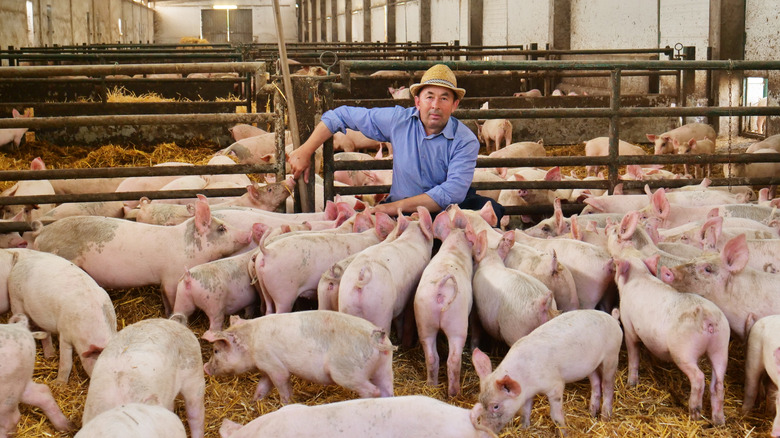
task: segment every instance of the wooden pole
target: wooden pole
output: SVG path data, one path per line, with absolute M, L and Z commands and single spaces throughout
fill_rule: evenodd
M 300 148 L 300 141 L 297 117 L 293 95 L 293 90 L 290 77 L 289 66 L 287 61 L 287 57 L 280 11 L 279 0 L 273 0 L 279 50 L 279 55 L 280 65 L 283 76 L 283 83 L 285 92 L 288 110 L 288 117 L 294 149 Z M 298 182 L 298 191 L 300 198 L 301 208 L 303 212 L 311 212 L 308 196 L 307 188 L 303 178 L 299 178 Z

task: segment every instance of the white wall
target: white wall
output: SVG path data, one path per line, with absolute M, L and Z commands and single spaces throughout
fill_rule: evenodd
M 155 33 L 155 43 L 160 44 L 177 44 L 182 37 L 201 37 L 201 8 L 196 6 L 190 7 L 172 7 L 156 6 Z
M 656 47 L 658 38 L 657 13 L 657 1 L 639 0 L 628 1 L 622 0 L 601 0 L 597 2 L 590 0 L 571 0 L 571 49 L 635 48 L 649 48 Z
M 387 42 L 386 21 L 386 15 L 385 10 L 386 0 L 371 0 L 371 41 L 374 42 L 378 41 L 383 42 Z
M 461 4 L 464 2 L 460 0 L 431 0 L 431 14 L 432 18 L 431 23 L 431 42 L 446 42 L 460 39 L 461 13 Z

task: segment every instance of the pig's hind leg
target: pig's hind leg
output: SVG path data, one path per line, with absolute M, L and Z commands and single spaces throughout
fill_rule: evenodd
M 602 394 L 602 380 L 598 368 L 588 376 L 590 382 L 591 388 L 591 395 L 589 408 L 589 412 L 592 417 L 596 417 L 598 415 L 599 411 Z
M 59 341 L 60 352 L 58 374 L 56 379 L 56 383 L 61 384 L 67 384 L 73 365 L 73 345 L 65 339 L 60 334 Z M 50 335 L 47 339 L 51 339 Z
M 257 401 L 263 399 L 273 387 L 273 384 L 270 379 L 267 375 L 262 375 L 259 380 L 257 385 L 256 390 L 253 396 L 253 401 Z
M 64 415 L 54 399 L 48 386 L 30 381 L 26 386 L 21 398 L 22 403 L 34 406 L 40 408 L 58 431 L 65 431 L 70 430 L 74 427 L 65 415 Z

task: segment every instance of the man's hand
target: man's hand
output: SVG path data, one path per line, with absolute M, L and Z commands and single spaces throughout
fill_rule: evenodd
M 289 153 L 287 159 L 291 168 L 293 178 L 297 180 L 302 174 L 304 177 L 304 182 L 309 183 L 309 171 L 311 164 L 311 155 L 304 147 L 300 147 Z

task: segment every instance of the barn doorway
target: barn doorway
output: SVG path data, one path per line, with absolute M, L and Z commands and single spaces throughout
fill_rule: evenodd
M 212 43 L 251 43 L 253 31 L 252 24 L 252 9 L 203 9 L 201 12 L 202 37 Z
M 748 77 L 744 79 L 743 92 L 743 106 L 767 106 L 768 84 L 768 79 L 761 77 Z M 745 116 L 741 117 L 742 135 L 766 137 L 766 115 L 759 115 L 757 116 Z

